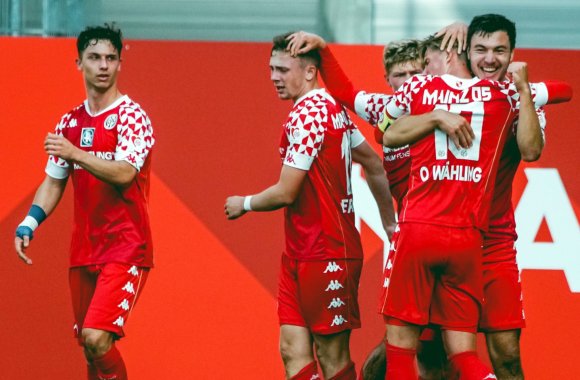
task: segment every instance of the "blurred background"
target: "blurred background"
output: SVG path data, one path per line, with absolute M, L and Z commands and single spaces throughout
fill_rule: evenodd
M 270 41 L 272 36 L 291 30 L 304 29 L 321 35 L 329 42 L 352 44 L 385 44 L 394 39 L 423 37 L 456 20 L 470 21 L 473 15 L 485 13 L 501 13 L 516 22 L 518 34 L 517 47 L 580 49 L 580 2 L 576 0 L 489 0 L 484 2 L 468 0 L 215 0 L 10 0 L 0 0 L 0 34 L 15 36 L 31 35 L 38 36 L 74 36 L 86 25 L 99 24 L 106 21 L 115 21 L 122 27 L 125 37 L 131 39 L 156 39 L 230 41 Z

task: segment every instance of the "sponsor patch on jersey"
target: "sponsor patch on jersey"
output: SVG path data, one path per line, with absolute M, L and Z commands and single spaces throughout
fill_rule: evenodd
M 93 145 L 93 141 L 95 128 L 82 128 L 81 138 L 80 145 L 82 147 L 92 147 Z
M 111 114 L 105 119 L 104 124 L 104 128 L 107 130 L 111 130 L 116 126 L 118 119 L 118 115 L 116 114 Z

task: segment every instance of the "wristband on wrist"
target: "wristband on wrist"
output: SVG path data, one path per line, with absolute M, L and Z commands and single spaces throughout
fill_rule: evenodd
M 45 220 L 47 216 L 44 210 L 40 206 L 33 204 L 30 209 L 27 215 L 24 219 L 18 226 L 16 232 L 16 236 L 22 238 L 25 236 L 29 236 L 29 239 L 32 240 L 34 230 Z
M 251 195 L 247 196 L 244 199 L 243 207 L 245 211 L 252 211 L 251 204 L 251 200 L 253 196 Z

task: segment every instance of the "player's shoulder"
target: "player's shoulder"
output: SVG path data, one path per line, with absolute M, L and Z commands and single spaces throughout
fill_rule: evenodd
M 305 94 L 296 101 L 290 115 L 310 115 L 316 117 L 324 118 L 329 112 L 329 108 L 340 107 L 333 97 L 323 89 L 314 89 Z
M 119 115 L 122 122 L 128 120 L 129 118 L 134 119 L 143 119 L 149 121 L 148 115 L 142 107 L 128 96 L 124 95 L 122 100 L 118 106 L 119 110 Z

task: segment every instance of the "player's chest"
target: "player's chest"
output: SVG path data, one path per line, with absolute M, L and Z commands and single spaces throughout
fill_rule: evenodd
M 116 110 L 93 117 L 85 113 L 74 116 L 70 120 L 65 136 L 76 146 L 86 151 L 96 152 L 114 152 L 117 145 L 118 135 L 118 131 L 117 126 L 119 122 L 118 114 Z

